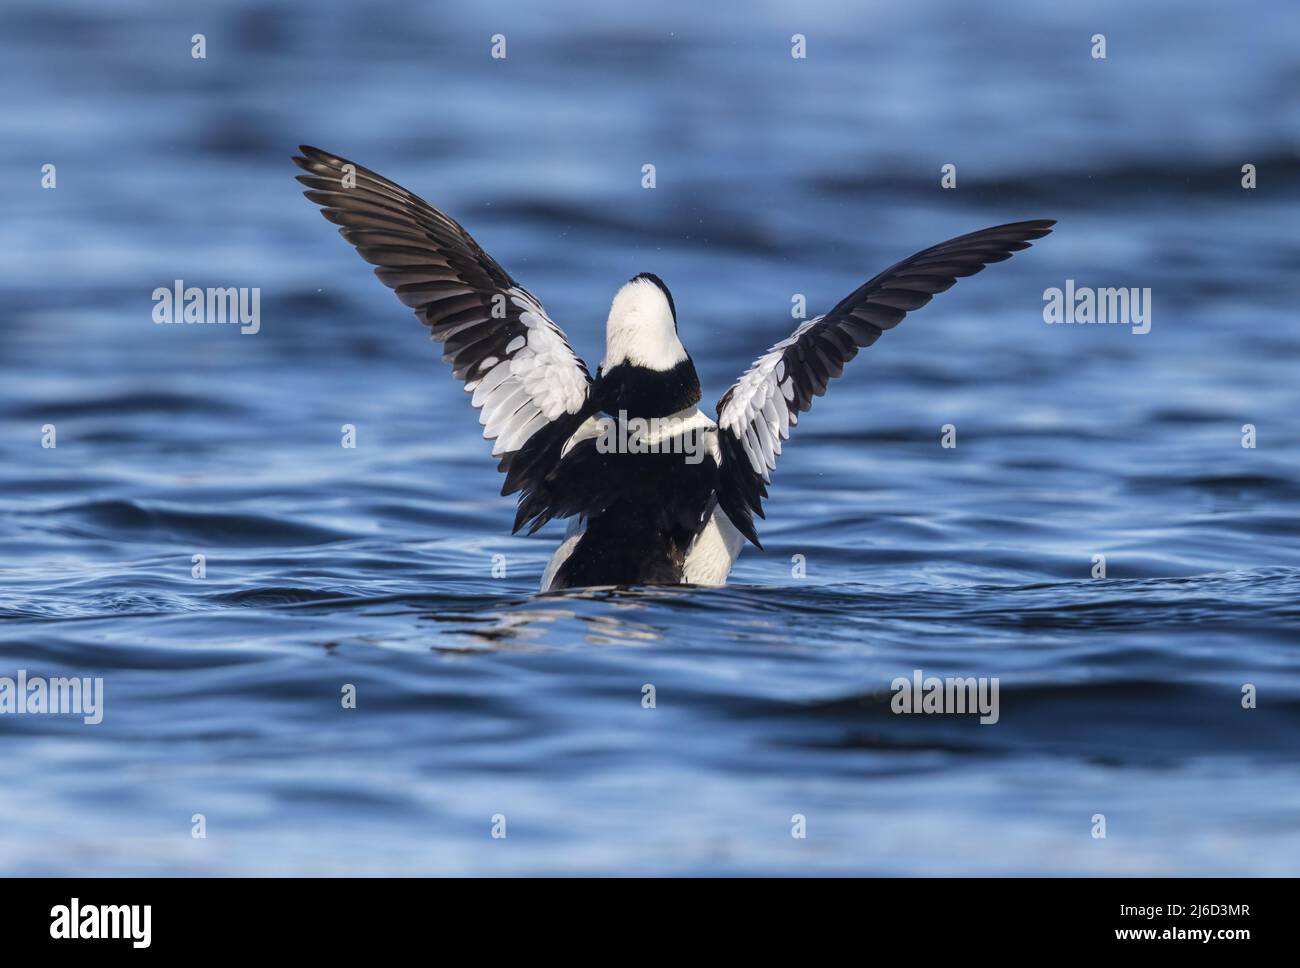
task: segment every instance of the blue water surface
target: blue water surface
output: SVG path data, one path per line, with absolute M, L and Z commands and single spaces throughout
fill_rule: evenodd
M 558 3 L 10 2 L 0 10 L 0 232 L 0 675 L 103 677 L 105 718 L 0 714 L 0 871 L 11 874 L 464 874 L 469 873 L 1300 874 L 1300 389 L 1299 9 L 1295 4 L 958 2 Z M 289 156 L 305 141 L 378 169 L 448 211 L 540 299 L 594 367 L 612 292 L 641 270 L 665 278 L 710 402 L 765 348 L 791 331 L 794 294 L 820 313 L 889 263 L 950 236 L 1020 218 L 1058 218 L 1054 235 L 938 298 L 860 356 L 797 428 L 775 475 L 761 553 L 746 549 L 727 588 L 535 593 L 560 525 L 522 539 L 466 397 L 420 326 L 300 195 Z M 892 713 L 891 681 L 914 671 L 1000 680 L 1000 720 Z M 1066 282 L 1152 289 L 1152 328 L 1045 325 L 1043 291 Z M 174 282 L 261 289 L 261 327 L 155 325 L 151 292 Z

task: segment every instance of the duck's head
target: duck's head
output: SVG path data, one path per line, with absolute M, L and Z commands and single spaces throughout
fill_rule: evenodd
M 619 289 L 613 300 L 606 325 L 606 347 L 601 369 L 606 372 L 623 363 L 659 371 L 670 370 L 687 359 L 687 354 L 678 337 L 675 308 L 671 294 L 661 279 L 652 273 L 640 273 Z

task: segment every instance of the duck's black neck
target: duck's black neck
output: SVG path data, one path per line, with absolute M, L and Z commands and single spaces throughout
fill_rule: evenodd
M 593 399 L 599 409 L 610 415 L 618 415 L 621 410 L 629 417 L 663 417 L 679 412 L 699 402 L 701 395 L 699 380 L 692 360 L 688 356 L 669 370 L 654 370 L 624 362 L 599 373 L 594 389 Z

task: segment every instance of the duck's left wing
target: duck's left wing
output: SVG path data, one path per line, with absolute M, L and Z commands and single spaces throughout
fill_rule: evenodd
M 376 266 L 375 273 L 430 330 L 479 411 L 485 438 L 494 441 L 492 452 L 506 478 L 501 494 L 534 490 L 558 460 L 564 442 L 582 422 L 592 382 L 588 370 L 536 298 L 521 286 L 454 220 L 404 188 L 357 164 L 308 145 L 292 160 L 307 173 L 297 177 L 309 189 L 305 193 L 366 261 Z
M 1055 220 L 1031 220 L 997 226 L 955 238 L 922 251 L 890 267 L 860 287 L 823 316 L 808 320 L 757 360 L 717 403 L 719 442 L 722 453 L 718 496 L 720 505 L 738 531 L 760 548 L 752 514 L 763 517 L 762 503 L 775 461 L 800 413 L 810 410 L 813 397 L 823 395 L 830 379 L 840 376 L 844 365 L 896 324 L 909 312 L 927 304 L 935 294 L 951 288 L 957 278 L 973 275 L 989 264 L 1005 260 L 1049 233 Z

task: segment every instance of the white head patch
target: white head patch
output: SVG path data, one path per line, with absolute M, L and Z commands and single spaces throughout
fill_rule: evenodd
M 638 278 L 622 286 L 614 297 L 607 323 L 607 341 L 602 367 L 605 371 L 623 362 L 659 371 L 667 371 L 688 357 L 678 338 L 673 313 L 667 298 L 658 286 L 649 279 Z

